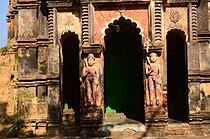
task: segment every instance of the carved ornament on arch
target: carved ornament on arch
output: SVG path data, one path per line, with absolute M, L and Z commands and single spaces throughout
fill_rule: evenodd
M 68 30 L 65 31 L 61 32 L 59 35 L 59 40 L 61 44 L 62 42 L 62 40 L 66 38 L 70 35 L 72 34 L 73 35 L 77 35 L 80 42 L 79 36 L 76 32 Z
M 103 28 L 102 31 L 101 42 L 103 42 L 104 43 L 103 46 L 105 46 L 105 40 L 106 39 L 104 39 L 107 34 L 106 32 L 110 29 L 110 26 L 114 26 L 116 27 L 116 31 L 117 31 L 118 23 L 116 22 L 123 22 L 130 25 L 134 28 L 140 31 L 139 32 L 138 34 L 141 35 L 142 39 L 142 44 L 143 44 L 145 36 L 144 31 L 144 29 L 139 26 L 138 22 L 133 20 L 131 17 L 127 17 L 123 15 L 124 16 L 119 16 L 112 19 L 112 22 L 107 23 L 106 25 L 107 26 Z
M 172 29 L 180 29 L 184 31 L 186 35 L 186 38 L 188 38 L 188 19 L 187 10 L 189 10 L 185 7 L 169 7 L 165 9 L 167 10 L 166 11 L 164 15 L 164 25 L 165 27 L 164 36 L 166 36 L 168 31 Z
M 77 35 L 78 35 L 79 42 L 80 40 L 81 42 L 81 38 L 78 33 L 75 32 L 68 29 L 64 29 L 66 30 L 61 30 L 63 31 L 58 34 L 58 38 L 59 42 L 62 38 L 62 36 L 66 35 L 65 34 L 73 33 Z
M 58 37 L 59 41 L 62 37 L 63 34 L 64 36 L 64 34 L 69 32 L 77 34 L 78 36 L 79 41 L 81 41 L 81 37 L 79 33 L 74 31 L 72 31 L 69 29 L 65 29 L 61 31 L 58 35 Z
M 185 42 L 187 43 L 188 42 L 187 37 L 188 39 L 188 34 L 186 30 L 185 32 L 182 28 L 178 28 L 175 27 L 171 28 L 166 31 L 166 35 L 164 36 L 167 36 L 170 31 L 174 30 L 178 30 L 183 33 L 183 34 L 185 37 Z
M 69 31 L 74 32 L 77 34 L 78 34 L 79 38 L 80 42 L 81 41 L 81 37 L 80 35 L 82 31 L 81 28 L 79 18 L 73 13 L 72 12 L 68 13 L 66 12 L 62 13 L 58 12 L 57 15 L 58 29 L 58 33 L 59 37 L 61 37 L 62 33 L 63 35 L 64 33 Z M 58 38 L 60 39 L 62 38 Z
M 172 9 L 170 13 L 170 18 L 169 16 L 170 21 L 176 24 L 176 23 L 180 22 L 181 18 L 180 14 L 178 10 Z

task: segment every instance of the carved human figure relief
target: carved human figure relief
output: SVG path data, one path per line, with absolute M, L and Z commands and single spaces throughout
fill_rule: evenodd
M 146 102 L 147 106 L 158 106 L 160 105 L 161 95 L 161 79 L 160 68 L 160 64 L 158 62 L 158 55 L 156 53 L 152 52 L 152 54 L 151 52 L 148 58 L 147 56 L 147 62 L 145 66 L 146 76 Z
M 87 58 L 87 62 L 85 59 L 85 67 L 83 68 L 82 77 L 83 82 L 84 80 L 85 92 L 85 96 L 83 97 L 87 98 L 85 100 L 85 106 L 97 106 L 99 107 L 101 105 L 100 100 L 101 102 L 100 97 L 101 99 L 99 92 L 98 87 L 99 89 L 99 69 L 97 68 L 95 58 L 93 54 L 89 54 Z

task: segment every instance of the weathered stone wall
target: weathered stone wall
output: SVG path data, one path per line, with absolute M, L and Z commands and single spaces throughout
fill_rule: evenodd
M 27 116 L 28 119 L 38 119 L 41 115 L 38 114 L 37 100 L 36 93 L 36 87 L 19 87 L 16 91 L 15 96 L 15 100 L 17 100 L 16 108 L 16 112 L 20 113 L 26 116 Z
M 15 90 L 15 100 L 17 100 L 16 109 L 14 109 L 18 112 L 20 112 L 26 116 L 29 121 L 39 120 L 47 122 L 45 121 L 47 120 L 51 121 L 53 120 L 58 121 L 59 119 L 59 107 L 58 107 L 60 102 L 59 99 L 59 87 L 52 85 L 47 86 L 39 85 L 40 86 L 21 87 L 17 87 L 19 88 Z
M 38 33 L 39 29 L 38 31 L 38 22 L 37 13 L 37 9 L 20 9 L 18 13 L 18 40 L 26 40 L 31 39 L 37 37 Z
M 210 101 L 210 96 L 209 92 L 210 82 L 209 77 L 210 79 L 210 58 L 209 39 L 209 28 L 208 15 L 209 17 L 208 8 L 208 0 L 202 0 L 198 6 L 197 14 L 198 16 L 198 40 L 199 44 L 198 45 L 200 52 L 199 60 L 200 64 L 200 75 L 201 73 L 200 82 L 200 98 L 199 102 L 201 103 L 200 106 L 201 112 L 210 112 L 210 105 L 209 107 Z
M 210 86 L 210 83 L 202 83 L 200 86 L 200 93 L 201 107 L 201 111 L 206 112 L 210 112 L 210 88 L 209 90 Z
M 200 70 L 203 71 L 210 71 L 210 63 L 209 65 L 210 61 L 209 58 L 210 60 L 210 52 L 209 43 L 207 42 L 203 42 L 201 43 L 200 43 L 198 47 L 200 48 Z
M 9 53 L 1 55 L 0 56 L 0 90 L 0 99 L 1 97 L 0 103 L 0 107 L 1 111 L 0 114 L 13 115 L 14 113 L 14 106 L 15 102 L 14 97 L 13 83 L 14 69 L 14 62 L 15 58 L 13 54 L 7 54 Z
M 48 99 L 47 97 L 48 101 L 48 120 L 56 121 L 60 120 L 60 107 L 59 109 L 61 101 L 59 90 L 60 92 L 60 88 L 59 85 L 49 85 L 48 88 Z
M 208 7 L 208 0 L 202 0 L 189 6 L 186 1 L 182 4 L 167 4 L 168 1 L 152 1 L 154 5 L 154 9 L 150 9 L 150 1 L 142 1 L 114 0 L 121 6 L 115 7 L 102 7 L 108 5 L 99 2 L 100 0 L 93 0 L 94 14 L 90 16 L 89 1 L 83 0 L 81 5 L 69 7 L 64 4 L 72 4 L 64 1 L 48 1 L 26 0 L 12 0 L 9 9 L 9 14 L 8 27 L 9 31 L 8 38 L 8 44 L 17 54 L 0 55 L 0 102 L 1 110 L 7 114 L 12 115 L 23 108 L 29 119 L 33 121 L 34 127 L 38 125 L 38 127 L 45 126 L 47 122 L 60 120 L 60 110 L 62 102 L 61 93 L 61 74 L 62 58 L 60 42 L 61 36 L 66 32 L 73 32 L 77 34 L 82 46 L 86 37 L 88 43 L 95 43 L 104 44 L 105 30 L 116 20 L 123 16 L 127 21 L 131 20 L 131 23 L 137 23 L 136 27 L 141 29 L 140 33 L 143 38 L 152 38 L 151 47 L 157 47 L 156 39 L 159 39 L 160 42 L 156 49 L 161 49 L 163 67 L 164 84 L 167 84 L 167 61 L 166 34 L 172 29 L 179 29 L 185 33 L 186 37 L 186 42 L 189 41 L 187 47 L 189 83 L 188 82 L 189 104 L 190 115 L 210 112 L 210 82 L 210 67 L 209 60 L 210 52 L 208 38 L 209 40 Z M 100 63 L 101 75 L 103 77 L 103 55 L 101 55 L 100 60 L 97 58 L 98 63 Z M 80 56 L 80 68 L 77 70 L 82 70 L 83 64 Z M 104 0 L 109 3 L 108 6 L 112 5 L 112 0 Z M 190 36 L 192 32 L 194 33 L 198 32 L 198 35 Z M 42 125 L 35 121 L 42 120 Z M 82 56 L 81 48 L 78 55 Z M 92 24 L 92 16 L 95 24 Z M 92 28 L 94 28 L 94 33 L 92 34 Z M 158 8 L 158 13 L 154 10 Z M 194 21 L 193 27 L 190 26 Z M 193 15 L 188 14 L 191 11 Z M 149 13 L 154 15 L 150 17 Z M 91 40 L 93 35 L 94 41 Z M 99 3 L 99 7 L 95 6 Z M 156 32 L 158 29 L 158 35 Z M 154 24 L 156 25 L 153 29 Z
M 201 31 L 207 31 L 209 30 L 209 26 L 207 25 L 209 25 L 208 20 L 208 0 L 201 0 L 198 6 L 198 12 L 197 10 L 198 14 L 197 18 L 198 20 L 198 30 Z
M 19 57 L 18 62 L 19 65 L 18 66 L 19 78 L 21 78 L 33 76 L 33 77 L 36 76 L 37 72 L 37 49 L 35 48 L 19 48 L 18 51 L 19 51 L 18 54 Z
M 56 42 L 57 38 L 56 31 L 56 18 L 55 11 L 49 10 L 46 6 L 46 1 L 23 1 L 12 2 L 12 6 L 10 5 L 11 10 L 18 7 L 18 12 L 13 12 L 16 14 L 11 16 L 10 14 L 11 18 L 8 23 L 9 31 L 8 44 L 14 52 L 15 61 L 11 63 L 15 70 L 14 73 L 14 81 L 13 96 L 9 98 L 13 99 L 13 102 L 9 104 L 13 108 L 13 112 L 19 112 L 25 115 L 27 124 L 33 130 L 35 134 L 46 134 L 46 126 L 50 126 L 51 122 L 58 122 L 60 118 L 60 100 L 59 73 L 59 53 L 59 48 L 57 44 L 53 43 L 49 43 L 49 28 L 53 27 L 53 30 L 51 29 L 53 40 L 53 42 Z M 58 126 L 57 124 L 52 126 Z M 17 3 L 22 2 L 24 3 Z
M 210 2 L 208 2 L 208 27 L 210 30 Z

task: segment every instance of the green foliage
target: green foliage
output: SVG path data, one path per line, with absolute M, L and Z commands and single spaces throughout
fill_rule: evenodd
M 64 109 L 68 109 L 68 104 L 66 102 L 64 105 Z
M 18 137 L 19 134 L 23 134 L 23 131 L 22 130 L 25 125 L 25 123 L 23 119 L 16 119 L 14 123 L 8 128 L 7 132 L 6 137 Z
M 0 116 L 0 124 L 6 124 L 6 125 L 10 124 L 14 122 L 17 116 L 16 115 L 10 116 L 9 116 L 5 114 L 4 114 Z
M 106 108 L 106 113 L 116 113 L 116 110 L 111 108 L 112 107 L 108 106 Z
M 28 93 L 24 92 L 20 92 L 22 93 L 18 93 L 15 99 L 17 103 L 17 112 L 13 117 L 7 118 L 5 117 L 4 119 L 0 119 L 3 123 L 6 123 L 12 125 L 7 129 L 6 136 L 7 137 L 19 137 L 25 135 L 24 131 L 23 130 L 24 126 L 25 128 L 25 121 L 24 119 L 28 116 L 29 104 L 31 101 L 31 97 Z

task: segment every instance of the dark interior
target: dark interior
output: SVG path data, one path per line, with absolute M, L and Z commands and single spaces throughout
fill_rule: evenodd
M 62 84 L 63 94 L 63 106 L 66 102 L 67 103 L 69 108 L 73 108 L 75 112 L 76 116 L 76 121 L 78 120 L 79 110 L 79 87 L 79 42 L 78 35 L 75 34 L 71 32 L 67 32 L 69 33 L 64 34 L 62 38 L 62 43 L 63 61 L 63 71 L 62 76 L 63 80 Z
M 185 38 L 184 32 L 180 31 L 182 30 L 174 29 L 176 30 L 171 30 L 167 35 L 167 82 L 168 96 L 167 94 L 168 100 L 168 114 L 170 119 L 171 119 L 182 121 L 186 121 L 187 123 L 188 115 L 188 102 L 187 81 L 187 58 Z
M 137 120 L 141 120 L 144 116 L 144 102 L 143 79 L 143 64 L 142 51 L 141 36 L 135 32 L 129 29 L 126 30 L 125 28 L 129 28 L 129 25 L 123 24 L 119 24 L 119 28 L 115 31 L 117 32 L 110 33 L 109 39 L 106 39 L 105 63 L 105 107 L 109 106 L 113 109 L 115 109 L 118 113 L 122 112 L 129 118 Z

